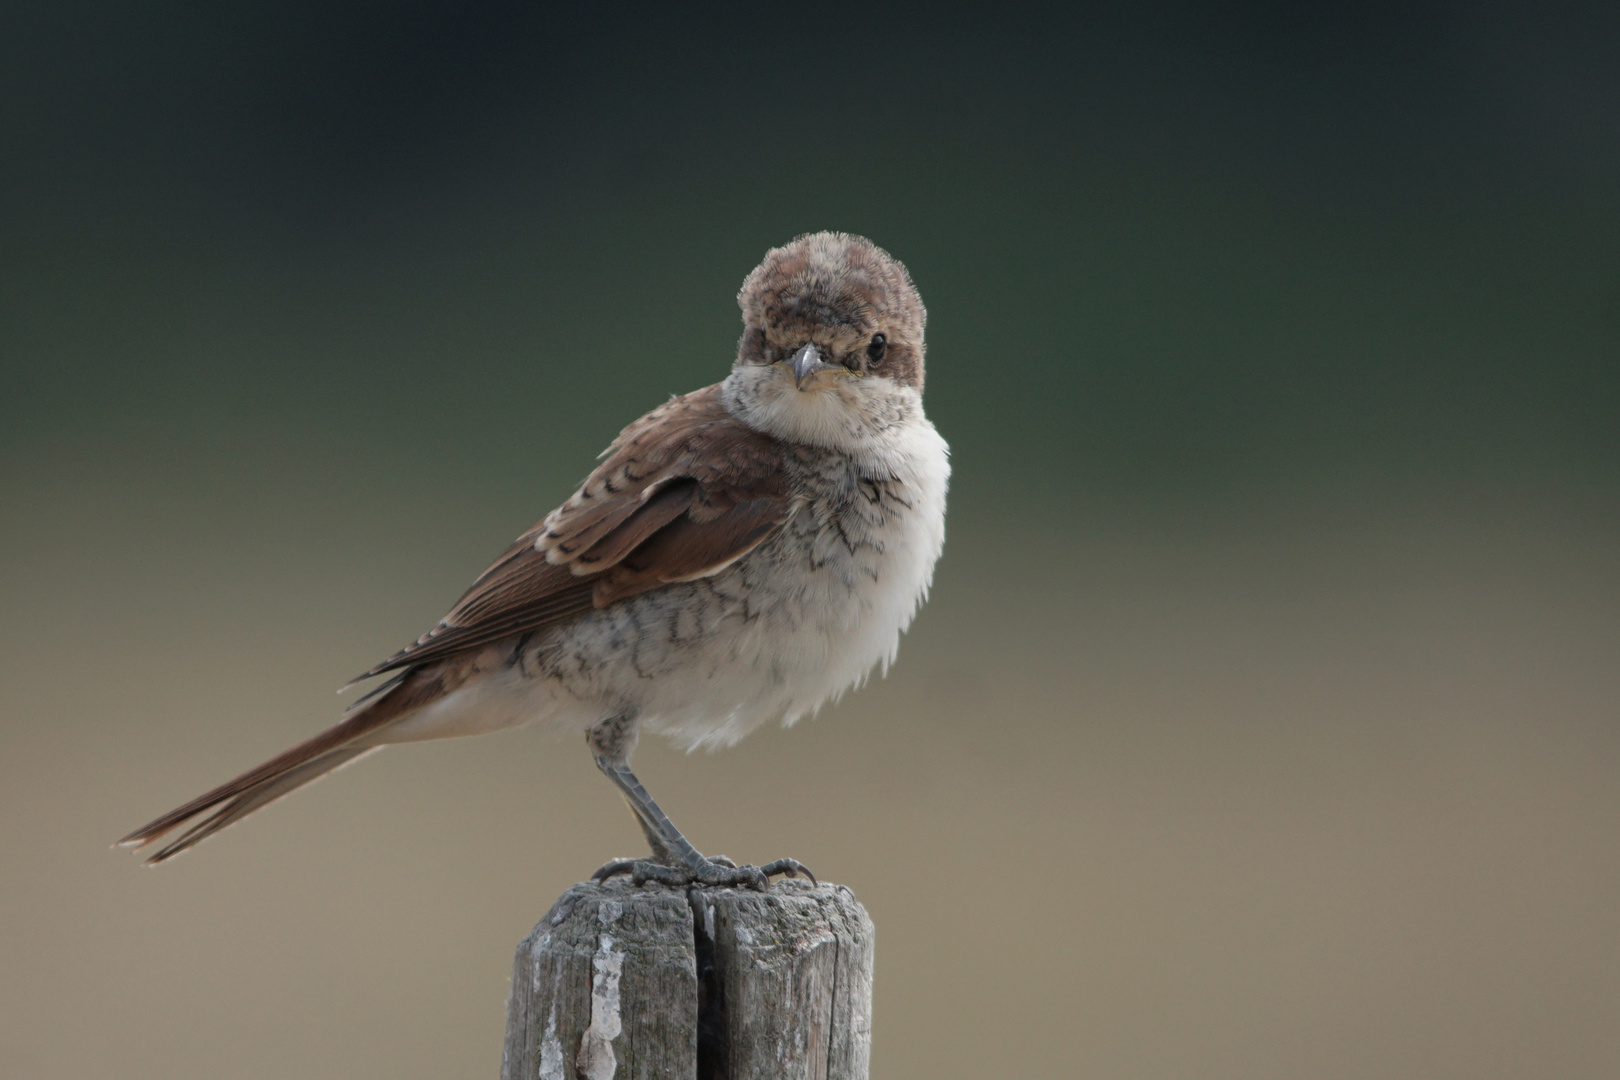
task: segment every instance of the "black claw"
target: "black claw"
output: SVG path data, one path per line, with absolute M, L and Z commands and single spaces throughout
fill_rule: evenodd
M 759 868 L 768 878 L 779 874 L 794 878 L 802 875 L 810 880 L 813 885 L 819 885 L 817 878 L 808 868 L 796 860 L 788 858 L 781 858 Z
M 639 859 L 615 859 L 605 864 L 591 875 L 591 880 L 600 883 L 615 875 L 622 873 L 632 873 Z

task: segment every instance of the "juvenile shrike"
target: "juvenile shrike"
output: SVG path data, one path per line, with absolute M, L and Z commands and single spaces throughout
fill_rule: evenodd
M 756 868 L 705 857 L 681 834 L 632 773 L 628 762 L 641 729 L 662 733 L 689 747 L 730 745 L 769 719 L 791 724 L 889 664 L 927 592 L 943 540 L 949 449 L 923 412 L 925 310 L 904 266 L 865 238 L 822 231 L 769 251 L 738 294 L 745 325 L 735 362 L 726 380 L 671 400 L 625 428 L 575 494 L 512 545 L 431 631 L 361 676 L 392 675 L 350 708 L 341 723 L 131 833 L 120 843 L 141 848 L 189 825 L 146 861 L 163 862 L 294 789 L 383 745 L 489 732 L 537 720 L 584 733 L 597 765 L 623 792 L 652 847 L 652 859 L 612 861 L 597 876 L 629 871 L 639 881 L 766 886 L 770 875 L 805 870 L 788 858 Z

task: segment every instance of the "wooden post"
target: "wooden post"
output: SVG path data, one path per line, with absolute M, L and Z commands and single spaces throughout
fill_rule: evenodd
M 634 887 L 622 877 L 603 885 L 584 883 L 569 888 L 516 951 L 504 1050 L 503 1080 L 651 1080 L 867 1080 L 870 1050 L 873 925 L 849 889 L 778 880 L 767 893 L 730 889 Z

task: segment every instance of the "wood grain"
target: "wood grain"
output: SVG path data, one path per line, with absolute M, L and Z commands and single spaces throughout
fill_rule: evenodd
M 767 893 L 727 889 L 674 890 L 615 881 L 604 886 L 587 882 L 570 888 L 516 951 L 503 1066 L 504 1080 L 608 1080 L 618 1078 L 865 1080 L 869 1072 L 873 925 L 849 889 L 780 881 Z

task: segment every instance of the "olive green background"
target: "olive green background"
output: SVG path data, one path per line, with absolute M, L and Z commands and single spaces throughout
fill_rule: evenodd
M 1168 7 L 1079 16 L 1013 8 L 612 10 L 567 21 L 523 4 L 122 5 L 13 5 L 0 19 L 0 733 L 0 1072 L 19 1077 L 443 1077 L 495 1073 L 511 950 L 563 888 L 639 840 L 630 818 L 576 742 L 533 731 L 391 750 L 294 797 L 157 872 L 106 849 L 114 837 L 333 721 L 336 685 L 428 627 L 503 544 L 565 497 L 618 427 L 668 396 L 722 378 L 739 332 L 734 290 L 767 247 L 818 227 L 868 234 L 908 264 L 931 311 L 927 407 L 956 455 L 949 542 L 929 602 L 891 674 L 806 723 L 710 756 L 644 744 L 639 770 L 700 847 L 756 862 L 790 854 L 857 891 L 878 924 L 874 1076 L 1600 1078 L 1620 1059 L 1620 364 L 1620 67 L 1613 10 L 1530 15 L 1502 5 Z

